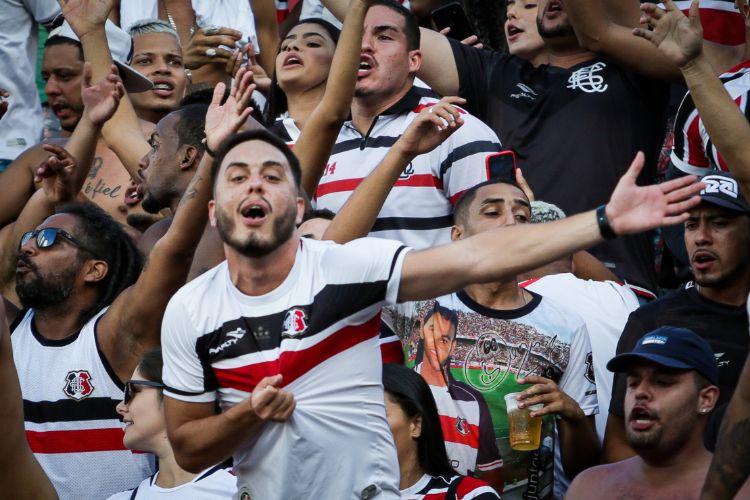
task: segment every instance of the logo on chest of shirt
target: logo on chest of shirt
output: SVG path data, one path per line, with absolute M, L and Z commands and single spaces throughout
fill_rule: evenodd
M 412 175 L 415 173 L 412 162 L 411 161 L 399 176 L 399 179 L 407 179 Z
M 510 94 L 510 97 L 514 99 L 523 99 L 536 100 L 537 96 L 536 92 L 528 86 L 522 83 L 517 83 L 516 86 L 520 91 L 519 93 Z
M 91 395 L 94 389 L 92 382 L 92 378 L 89 372 L 85 370 L 67 372 L 65 385 L 63 391 L 67 397 L 79 401 Z
M 294 338 L 300 335 L 306 331 L 308 327 L 308 320 L 306 312 L 300 308 L 293 308 L 288 311 L 284 320 L 282 331 L 282 338 Z
M 470 431 L 469 430 L 469 426 L 467 420 L 464 419 L 460 417 L 457 417 L 455 426 L 457 431 L 461 434 L 464 435 L 468 435 Z
M 598 62 L 590 66 L 579 69 L 572 73 L 568 80 L 569 85 L 566 87 L 573 90 L 580 90 L 586 93 L 601 93 L 606 91 L 608 87 L 603 76 L 598 73 L 606 67 L 606 63 Z
M 209 349 L 209 354 L 214 355 L 218 354 L 233 345 L 240 341 L 245 335 L 247 333 L 245 329 L 239 327 L 234 330 L 226 332 L 224 336 L 226 340 L 216 347 Z

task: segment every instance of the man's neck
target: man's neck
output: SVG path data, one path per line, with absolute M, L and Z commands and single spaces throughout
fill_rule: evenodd
M 164 117 L 169 113 L 162 110 L 156 110 L 145 108 L 135 108 L 136 115 L 140 120 L 144 120 L 153 124 L 157 124 Z
M 715 287 L 707 287 L 696 284 L 696 289 L 701 296 L 709 300 L 722 304 L 733 306 L 740 306 L 744 305 L 750 292 L 750 279 L 738 280 L 734 283 L 727 286 Z
M 503 310 L 511 310 L 520 308 L 527 304 L 531 299 L 531 295 L 522 288 L 518 286 L 517 277 L 513 277 L 511 280 L 504 282 L 498 282 L 494 283 L 469 285 L 464 290 L 470 298 L 479 304 L 490 309 Z
M 568 69 L 579 64 L 590 60 L 596 57 L 594 53 L 586 51 L 579 47 L 574 49 L 570 49 L 550 50 L 549 61 L 550 66 Z
M 80 330 L 84 324 L 82 321 L 82 311 L 89 308 L 81 305 L 80 300 L 75 300 L 71 298 L 49 307 L 38 309 L 34 308 L 34 324 L 37 331 L 43 337 L 48 340 L 58 341 L 66 339 Z
M 282 284 L 289 274 L 295 262 L 299 241 L 299 237 L 296 231 L 291 238 L 274 251 L 263 257 L 256 258 L 242 255 L 225 243 L 224 247 L 229 269 L 230 278 L 233 284 L 243 293 L 250 296 L 259 296 L 269 293 Z
M 300 92 L 293 92 L 287 93 L 287 100 L 288 114 L 293 120 L 298 129 L 301 131 L 310 116 L 318 104 L 322 102 L 325 91 L 325 84 Z
M 373 99 L 366 97 L 354 98 L 352 105 L 352 124 L 363 136 L 367 133 L 376 117 L 401 100 L 408 92 L 412 88 L 413 81 L 410 80 L 408 84 L 398 92 L 390 96 L 377 99 Z
M 682 477 L 692 477 L 700 472 L 700 478 L 704 477 L 711 461 L 712 455 L 703 445 L 703 425 L 696 427 L 691 435 L 679 449 L 666 452 L 641 453 L 637 456 L 638 460 L 637 470 L 645 482 L 655 484 L 663 484 L 665 476 L 677 480 Z

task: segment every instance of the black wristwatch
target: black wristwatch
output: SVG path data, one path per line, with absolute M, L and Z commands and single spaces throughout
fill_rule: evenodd
M 606 239 L 613 239 L 617 237 L 617 235 L 614 231 L 611 226 L 608 218 L 606 214 L 606 205 L 601 205 L 596 209 L 596 213 L 597 221 L 601 236 Z

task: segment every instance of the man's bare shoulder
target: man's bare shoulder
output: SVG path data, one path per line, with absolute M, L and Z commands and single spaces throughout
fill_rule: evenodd
M 568 500 L 585 500 L 589 499 L 594 500 L 609 496 L 606 492 L 611 492 L 615 491 L 623 493 L 632 486 L 632 474 L 633 458 L 618 462 L 596 466 L 585 470 L 578 474 L 573 481 L 567 491 L 565 498 Z

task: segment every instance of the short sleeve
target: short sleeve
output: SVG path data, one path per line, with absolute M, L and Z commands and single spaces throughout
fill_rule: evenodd
M 360 284 L 360 293 L 368 293 L 368 289 L 379 296 L 372 298 L 390 304 L 395 304 L 398 296 L 404 257 L 410 249 L 400 242 L 386 239 L 369 237 L 356 240 L 343 245 L 332 245 L 326 251 L 321 262 L 321 268 L 325 274 L 325 279 L 328 284 Z
M 486 166 L 486 158 L 488 154 L 497 152 L 501 150 L 501 145 L 497 136 L 488 126 L 472 115 L 463 114 L 464 125 L 435 151 L 441 154 L 439 161 L 440 169 L 438 176 L 442 180 L 444 193 L 454 206 L 464 192 L 474 186 L 489 179 L 489 173 Z
M 59 15 L 61 15 L 61 10 L 57 0 L 24 0 L 28 10 L 32 15 L 36 22 L 46 25 L 50 23 Z
M 488 471 L 497 469 L 503 466 L 503 461 L 497 446 L 496 438 L 491 414 L 488 406 L 484 398 L 480 395 L 477 399 L 479 406 L 479 443 L 476 462 L 477 462 L 476 468 L 481 471 Z
M 598 413 L 598 402 L 594 374 L 592 350 L 585 324 L 582 319 L 580 325 L 577 329 L 571 343 L 569 362 L 559 383 L 559 388 L 578 403 L 585 415 L 590 416 Z
M 205 371 L 196 348 L 196 342 L 200 334 L 190 322 L 190 316 L 185 309 L 181 294 L 178 292 L 169 303 L 166 309 L 162 323 L 162 334 L 161 338 L 163 361 L 163 380 L 166 387 L 164 393 L 168 396 L 182 401 L 200 403 L 214 402 L 216 398 L 216 391 L 214 387 L 208 387 L 205 378 Z
M 616 354 L 620 354 L 624 352 L 630 352 L 636 343 L 646 332 L 640 320 L 632 313 L 628 319 L 618 343 L 616 350 Z M 626 378 L 625 374 L 616 372 L 613 377 L 612 394 L 609 411 L 609 413 L 619 417 L 624 417 L 624 400 L 626 388 Z

